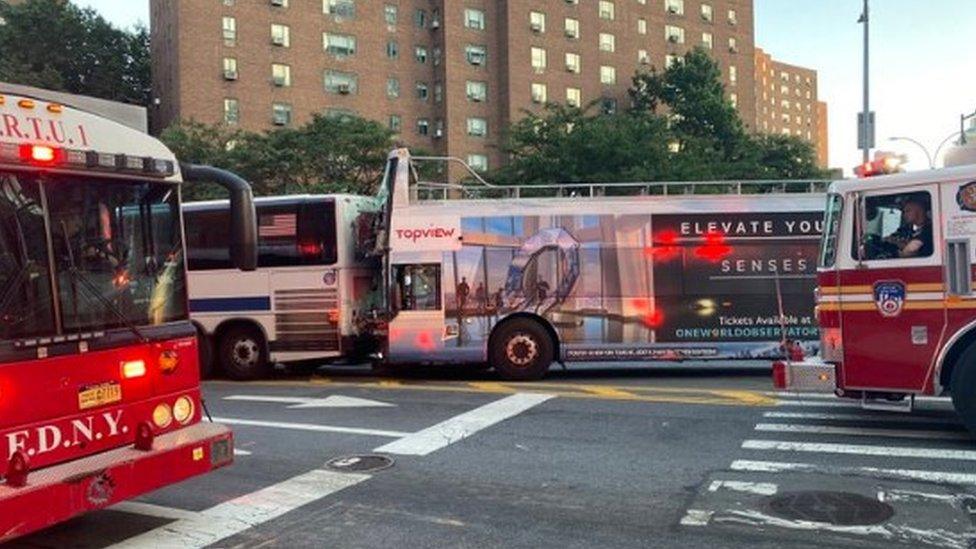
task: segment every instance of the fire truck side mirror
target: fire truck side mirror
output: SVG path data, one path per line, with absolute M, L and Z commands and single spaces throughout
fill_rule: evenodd
M 258 242 L 256 213 L 253 196 L 250 184 L 237 175 L 225 170 L 209 166 L 182 164 L 181 169 L 185 181 L 194 182 L 208 181 L 216 183 L 229 191 L 230 203 L 230 257 L 235 267 L 243 271 L 254 271 L 257 267 L 257 242 Z

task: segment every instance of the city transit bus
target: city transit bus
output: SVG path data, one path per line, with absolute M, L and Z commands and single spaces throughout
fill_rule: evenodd
M 373 216 L 372 240 L 360 243 L 382 260 L 386 305 L 375 313 L 374 331 L 380 335 L 384 363 L 487 363 L 507 379 L 534 379 L 543 376 L 553 362 L 716 360 L 767 360 L 784 355 L 784 339 L 815 352 L 819 335 L 812 311 L 817 245 L 821 231 L 825 182 L 655 183 L 497 187 L 485 182 L 457 159 L 413 158 L 403 149 L 391 153 L 378 200 L 381 213 Z M 418 181 L 420 162 L 448 161 L 452 170 L 466 175 L 472 184 L 443 184 Z
M 861 400 L 863 407 L 911 411 L 916 396 L 948 394 L 969 429 L 976 434 L 976 292 L 976 164 L 942 169 L 835 182 L 829 188 L 817 273 L 817 312 L 821 329 L 821 356 L 804 360 L 776 362 L 773 381 L 778 388 L 797 391 L 832 392 L 841 397 Z
M 356 327 L 358 308 L 374 289 L 378 267 L 376 261 L 357 252 L 355 226 L 356 219 L 376 202 L 371 198 L 339 194 L 256 198 L 258 233 L 258 268 L 252 272 L 235 271 L 228 252 L 227 218 L 230 212 L 227 200 L 184 204 L 190 288 L 191 316 L 203 336 L 200 364 L 206 373 L 212 361 L 221 374 L 233 379 L 255 379 L 267 375 L 273 362 L 318 361 L 351 358 L 369 351 Z
M 233 454 L 233 435 L 227 427 L 203 420 L 195 331 L 189 320 L 180 201 L 182 181 L 206 180 L 220 183 L 232 192 L 231 255 L 239 268 L 254 268 L 256 229 L 249 185 L 235 176 L 212 168 L 179 164 L 171 152 L 157 140 L 108 118 L 49 100 L 42 90 L 29 97 L 7 93 L 0 85 L 0 448 L 0 543 L 94 509 L 99 509 L 231 463 Z

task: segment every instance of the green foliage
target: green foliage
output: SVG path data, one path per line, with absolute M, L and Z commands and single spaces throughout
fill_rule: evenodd
M 246 132 L 223 125 L 209 125 L 191 121 L 173 125 L 162 133 L 161 140 L 168 145 L 182 162 L 207 164 L 231 170 L 250 181 L 256 195 L 278 195 L 302 193 L 336 193 L 373 194 L 380 179 L 387 155 L 394 146 L 392 132 L 377 122 L 354 116 L 332 117 L 315 115 L 309 123 L 297 128 L 284 128 L 265 133 Z M 201 199 L 220 196 L 219 189 L 207 186 L 186 189 L 190 199 Z
M 0 1 L 0 15 L 6 22 L 0 26 L 0 80 L 147 106 L 149 101 L 151 84 L 150 73 L 149 32 L 141 27 L 131 32 L 116 29 L 92 9 L 82 9 L 70 2 L 61 0 L 30 0 L 14 6 Z
M 680 181 L 820 178 L 825 174 L 817 168 L 813 145 L 797 137 L 748 135 L 734 106 L 726 98 L 719 67 L 706 51 L 697 48 L 662 73 L 656 69 L 636 74 L 630 92 L 632 107 L 628 112 L 605 115 L 591 112 L 594 108 L 579 109 L 549 104 L 540 114 L 529 113 L 510 128 L 506 148 L 512 161 L 492 175 L 494 180 L 509 184 L 531 184 L 573 182 Z

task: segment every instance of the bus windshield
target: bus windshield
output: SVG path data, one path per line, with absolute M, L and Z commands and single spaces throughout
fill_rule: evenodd
M 186 317 L 186 291 L 177 187 L 171 184 L 94 179 L 75 176 L 48 176 L 2 173 L 0 181 L 0 339 L 13 339 L 61 333 L 74 333 L 112 328 L 156 325 Z

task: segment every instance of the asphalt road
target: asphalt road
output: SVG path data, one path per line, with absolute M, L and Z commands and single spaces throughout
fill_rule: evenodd
M 475 371 L 435 370 L 393 379 L 372 377 L 366 370 L 338 368 L 257 383 L 207 382 L 204 389 L 211 414 L 234 427 L 238 452 L 234 466 L 160 491 L 135 502 L 85 516 L 16 542 L 15 547 L 561 547 L 976 547 L 976 445 L 952 415 L 947 401 L 923 401 L 914 414 L 862 410 L 857 404 L 811 396 L 786 396 L 769 393 L 768 370 L 630 368 L 556 372 L 541 383 L 510 384 Z M 394 460 L 392 466 L 371 472 L 349 472 L 367 460 L 339 460 L 340 471 L 326 465 L 331 459 L 380 453 Z

